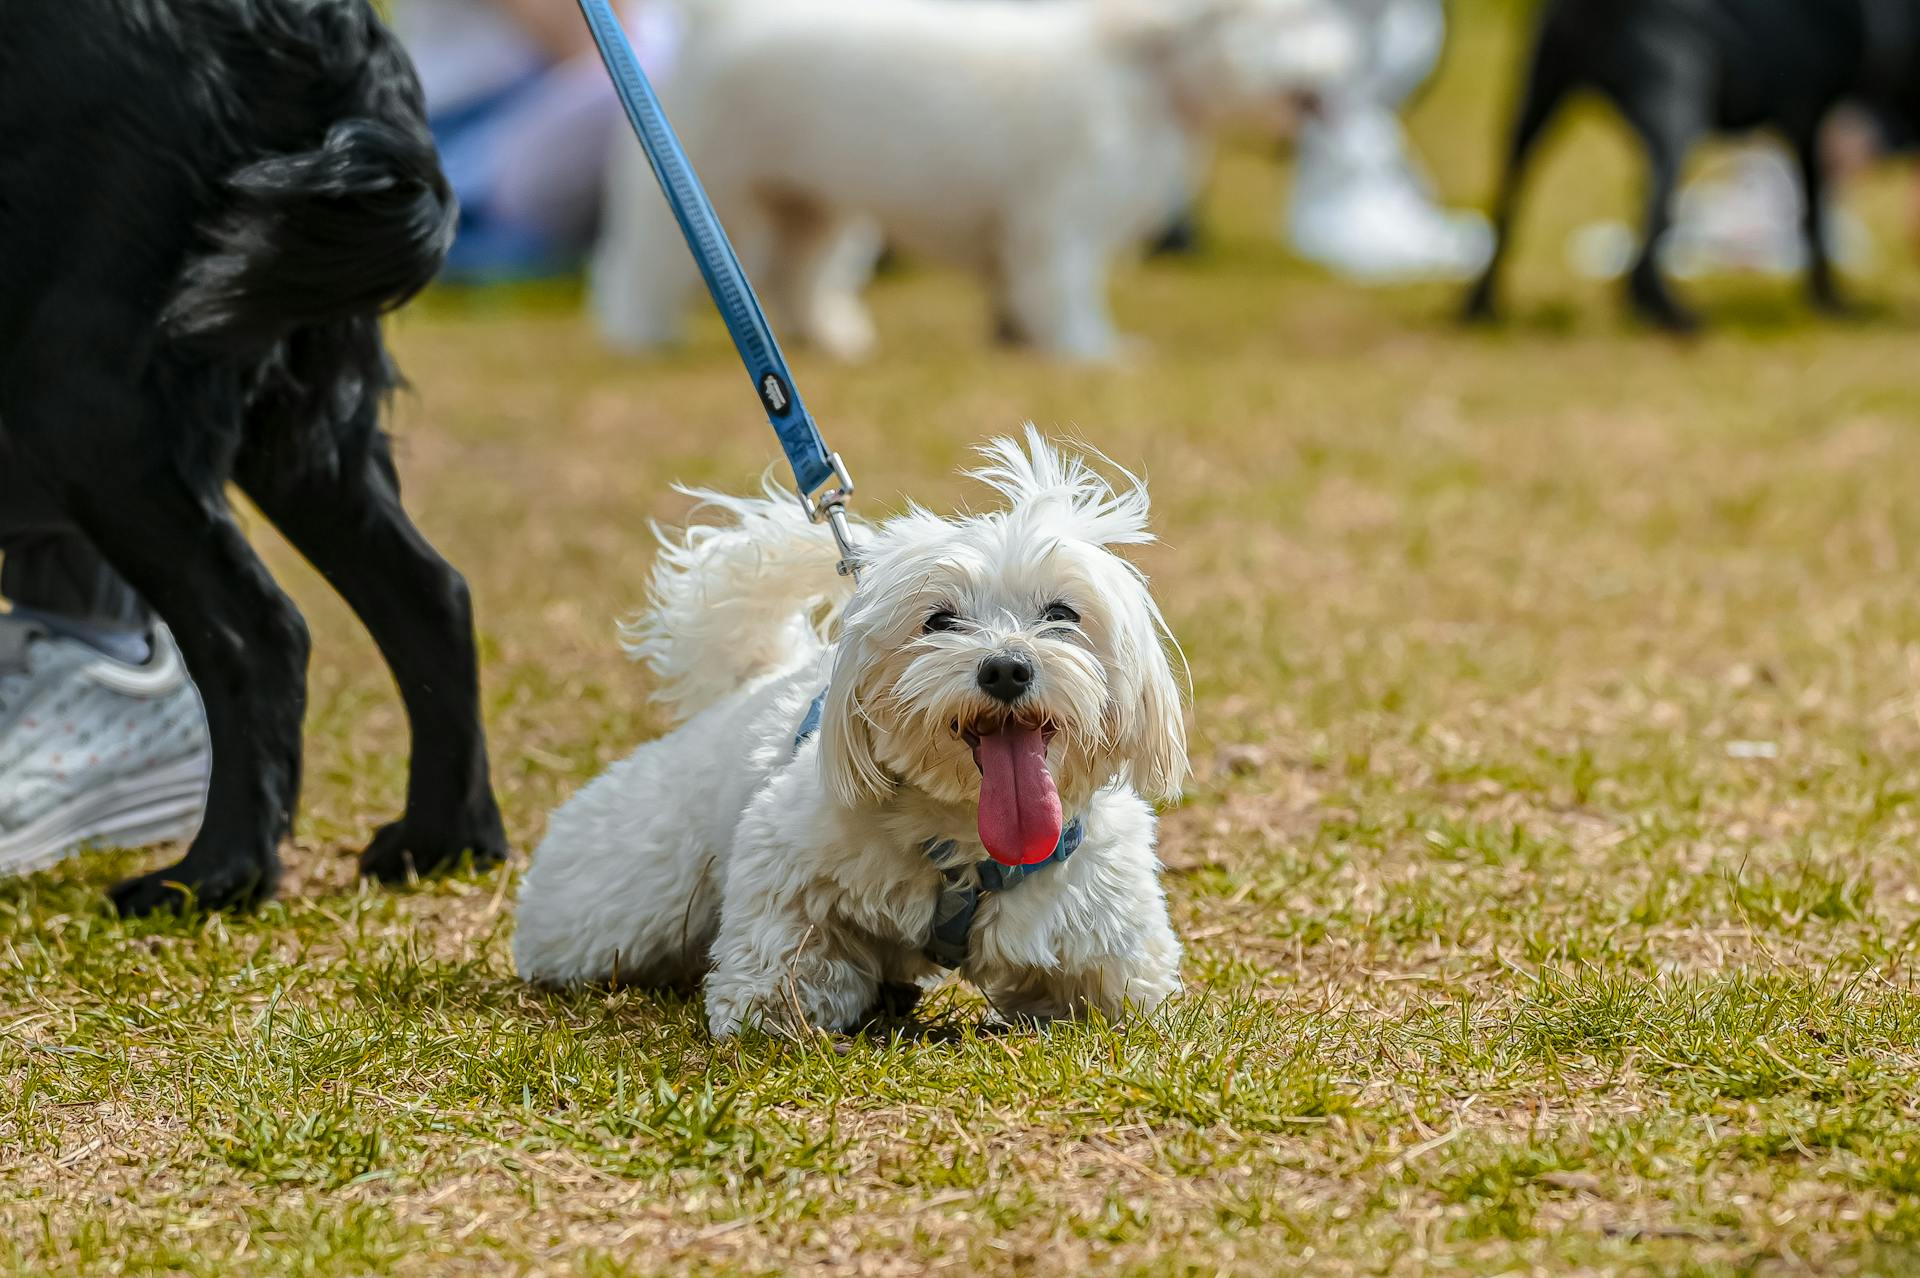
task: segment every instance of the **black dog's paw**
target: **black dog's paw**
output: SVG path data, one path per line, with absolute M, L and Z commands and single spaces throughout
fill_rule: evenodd
M 1669 335 L 1677 337 L 1692 337 L 1700 335 L 1705 330 L 1705 322 L 1699 314 L 1671 300 L 1652 303 L 1636 301 L 1636 309 L 1643 321 Z
M 1661 283 L 1648 281 L 1636 275 L 1631 281 L 1629 295 L 1633 309 L 1644 322 L 1673 336 L 1689 337 L 1699 335 L 1706 328 L 1702 316 L 1680 302 Z
M 874 1001 L 861 1018 L 868 1022 L 903 1022 L 911 1019 L 925 992 L 918 985 L 899 982 L 885 982 L 878 987 Z
M 207 911 L 238 910 L 251 908 L 270 898 L 277 883 L 277 874 L 246 865 L 202 872 L 185 862 L 121 882 L 108 891 L 109 902 L 121 918 L 139 918 L 158 913 L 185 913 L 194 908 Z
M 1810 304 L 1817 313 L 1826 319 L 1838 321 L 1857 321 L 1869 318 L 1869 310 L 1836 291 L 1816 291 L 1809 294 Z
M 361 874 L 387 884 L 398 884 L 456 867 L 468 856 L 474 869 L 485 869 L 505 860 L 508 849 L 506 835 L 497 809 L 489 799 L 484 809 L 467 820 L 442 827 L 421 822 L 409 815 L 380 829 L 360 858 Z
M 1203 236 L 1198 219 L 1192 212 L 1187 212 L 1163 229 L 1159 236 L 1151 243 L 1147 251 L 1149 257 L 1190 256 L 1197 254 L 1202 246 Z
M 1491 326 L 1499 321 L 1498 307 L 1491 286 L 1483 281 L 1474 288 L 1463 301 L 1458 313 L 1459 323 L 1470 326 Z

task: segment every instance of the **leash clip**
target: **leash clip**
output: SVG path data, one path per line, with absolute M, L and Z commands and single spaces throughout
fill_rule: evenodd
M 854 482 L 844 462 L 837 452 L 829 456 L 836 483 L 815 495 L 801 495 L 801 501 L 810 521 L 814 523 L 827 522 L 841 555 L 837 568 L 840 575 L 853 577 L 858 583 L 858 570 L 849 522 L 845 507 L 855 490 Z

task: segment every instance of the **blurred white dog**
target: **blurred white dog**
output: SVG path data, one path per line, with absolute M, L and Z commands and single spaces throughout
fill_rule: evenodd
M 986 278 L 1001 334 L 1070 358 L 1107 359 L 1118 347 L 1105 296 L 1111 261 L 1166 226 L 1191 192 L 1205 134 L 1230 118 L 1281 117 L 1355 68 L 1360 48 L 1353 20 L 1330 0 L 717 0 L 693 0 L 683 58 L 667 88 L 667 108 L 708 191 L 782 330 L 848 359 L 868 352 L 875 334 L 858 294 L 871 267 L 875 225 L 901 247 L 977 271 Z M 594 291 L 602 331 L 616 344 L 639 349 L 673 341 L 696 273 L 639 147 L 623 138 L 614 164 Z
M 1118 491 L 1080 462 L 1062 459 L 1029 428 L 1027 447 L 996 440 L 977 475 L 1010 502 L 999 512 L 945 520 L 918 509 L 861 533 L 862 584 L 844 600 L 833 544 L 788 495 L 749 499 L 700 494 L 731 522 L 694 528 L 662 548 L 649 611 L 628 632 L 632 652 L 650 662 L 682 724 L 600 776 L 557 812 L 521 888 L 514 956 L 524 979 L 551 986 L 619 979 L 657 986 L 705 981 L 709 1025 L 717 1037 L 753 1024 L 778 1032 L 853 1027 L 885 998 L 914 992 L 944 968 L 960 968 L 1005 1016 L 1059 1017 L 1094 1008 L 1110 1016 L 1154 1007 L 1178 988 L 1180 953 L 1158 877 L 1154 813 L 1142 796 L 1176 797 L 1186 774 L 1185 727 L 1164 624 L 1141 573 L 1106 548 L 1149 541 L 1147 492 L 1136 482 Z

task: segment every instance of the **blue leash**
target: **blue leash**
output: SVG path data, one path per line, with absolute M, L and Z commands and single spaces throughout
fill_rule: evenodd
M 830 452 L 815 421 L 802 402 L 789 369 L 748 278 L 609 1 L 579 0 L 580 7 L 621 101 L 739 353 L 796 478 L 802 504 L 813 522 L 828 521 L 841 554 L 840 573 L 858 576 L 845 508 L 855 486 L 839 454 Z

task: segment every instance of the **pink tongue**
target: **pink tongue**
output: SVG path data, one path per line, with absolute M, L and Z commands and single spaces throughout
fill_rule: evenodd
M 998 732 L 980 737 L 974 754 L 982 775 L 977 828 L 987 852 L 1005 866 L 1030 864 L 1047 859 L 1057 848 L 1062 830 L 1062 809 L 1046 760 L 1046 741 L 1041 729 L 1010 724 Z

